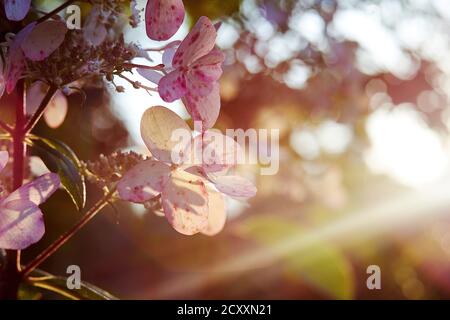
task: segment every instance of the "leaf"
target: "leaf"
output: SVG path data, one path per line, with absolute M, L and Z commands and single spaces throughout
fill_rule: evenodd
M 34 270 L 29 280 L 22 282 L 19 291 L 19 298 L 24 300 L 33 299 L 43 299 L 50 298 L 74 300 L 117 300 L 117 298 L 105 291 L 93 285 L 86 282 L 81 281 L 81 288 L 72 290 L 67 288 L 67 278 L 58 276 L 54 276 L 41 270 Z
M 73 151 L 64 143 L 54 139 L 39 137 L 34 135 L 29 137 L 30 139 L 30 145 L 35 148 L 38 154 L 49 169 L 58 173 L 62 184 L 72 199 L 78 210 L 80 210 L 84 207 L 86 198 L 86 190 L 84 176 L 80 173 L 81 169 L 81 162 Z
M 309 242 L 305 245 L 302 245 L 301 235 L 306 235 L 305 230 L 299 225 L 283 218 L 266 216 L 248 218 L 238 229 L 240 234 L 267 246 L 275 246 L 288 239 L 291 246 L 293 237 L 298 237 L 298 248 L 290 251 L 282 256 L 283 267 L 288 277 L 294 280 L 297 279 L 305 282 L 311 285 L 335 299 L 352 299 L 354 292 L 354 279 L 351 265 L 342 252 L 327 242 L 320 240 Z

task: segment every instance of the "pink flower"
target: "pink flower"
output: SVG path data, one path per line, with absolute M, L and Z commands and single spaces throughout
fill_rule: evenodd
M 178 30 L 183 22 L 185 13 L 184 6 L 182 0 L 148 0 L 145 12 L 146 32 L 149 38 L 153 40 L 160 41 L 167 40 L 173 36 Z
M 19 21 L 25 18 L 30 8 L 31 0 L 4 0 L 4 7 L 6 15 L 9 20 L 15 21 Z
M 118 185 L 119 196 L 124 200 L 139 203 L 144 203 L 160 195 L 163 210 L 166 217 L 174 229 L 185 235 L 192 235 L 199 232 L 209 235 L 217 234 L 223 227 L 226 217 L 224 197 L 214 186 L 211 180 L 205 175 L 199 174 L 199 168 L 203 169 L 203 165 L 194 166 L 191 161 L 187 161 L 196 150 L 191 150 L 192 137 L 190 128 L 178 115 L 164 107 L 157 106 L 149 109 L 145 112 L 141 121 L 141 136 L 154 158 L 141 162 L 124 175 Z M 232 190 L 231 194 L 243 197 L 252 197 L 256 191 L 255 187 L 246 185 L 241 194 L 238 190 L 242 186 L 233 184 L 233 177 L 228 180 L 219 182 L 219 186 L 226 185 L 233 187 L 221 188 L 226 191 Z M 235 165 L 217 159 L 224 159 L 223 155 L 229 153 L 216 150 L 214 160 L 219 166 L 213 164 L 205 165 L 206 171 L 216 172 Z M 174 139 L 173 134 L 178 132 L 189 136 L 185 144 Z M 174 154 L 180 155 L 180 161 L 173 161 Z M 235 148 L 234 140 L 232 148 Z
M 47 200 L 60 186 L 59 176 L 53 173 L 49 173 L 41 176 L 31 182 L 26 184 L 0 200 L 0 248 L 6 249 L 19 250 L 24 249 L 40 240 L 45 232 L 45 228 L 43 219 L 43 215 L 38 206 Z M 0 151 L 0 171 L 4 169 L 8 161 L 8 153 L 4 151 Z
M 6 61 L 5 77 L 6 81 L 6 90 L 9 95 L 14 89 L 18 80 L 23 77 L 26 66 L 26 59 L 34 61 L 42 61 L 54 52 L 63 42 L 67 31 L 66 24 L 61 21 L 50 20 L 37 24 L 34 22 L 29 24 L 20 31 L 14 38 L 9 45 L 8 55 Z
M 222 73 L 222 64 L 224 60 L 224 56 L 222 52 L 214 48 L 217 35 L 216 28 L 207 17 L 201 17 L 187 36 L 181 43 L 173 56 L 170 67 L 172 70 L 166 75 L 159 80 L 158 92 L 164 101 L 169 102 L 182 98 L 188 111 L 191 115 L 194 121 L 202 121 L 205 130 L 211 128 L 216 121 L 219 114 L 220 106 L 220 96 L 218 80 Z

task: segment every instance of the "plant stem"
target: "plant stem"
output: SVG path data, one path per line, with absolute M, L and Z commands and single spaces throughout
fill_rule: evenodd
M 69 0 L 67 1 L 56 8 L 50 12 L 38 19 L 36 22 L 39 23 L 43 22 L 47 20 L 56 14 L 70 5 L 76 1 L 78 0 Z
M 24 141 L 25 137 L 26 111 L 26 100 L 25 96 L 26 92 L 24 82 L 20 81 L 17 85 L 18 95 L 18 102 L 16 108 L 16 119 L 15 126 L 11 133 L 13 142 L 13 189 L 15 190 L 21 187 L 23 183 L 26 149 L 26 145 Z M 0 299 L 17 299 L 18 288 L 20 281 L 20 274 L 17 266 L 20 265 L 20 252 L 15 250 L 6 250 L 6 263 L 0 275 Z
M 25 126 L 24 131 L 25 134 L 29 133 L 35 126 L 38 122 L 39 120 L 42 116 L 48 104 L 57 90 L 57 86 L 50 86 L 48 89 L 46 94 L 42 100 L 37 110 L 33 115 L 32 117 Z
M 93 218 L 108 204 L 114 193 L 115 188 L 108 193 L 101 199 L 84 215 L 82 219 L 69 230 L 64 234 L 58 238 L 55 242 L 48 247 L 31 262 L 22 270 L 21 275 L 22 279 L 28 275 L 37 267 L 53 254 L 63 245 L 70 239 L 83 227 Z

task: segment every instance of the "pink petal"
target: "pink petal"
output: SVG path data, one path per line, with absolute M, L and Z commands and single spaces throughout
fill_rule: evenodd
M 91 10 L 87 18 L 83 28 L 83 34 L 84 38 L 87 42 L 93 46 L 99 46 L 105 39 L 107 35 L 107 30 L 105 26 L 102 22 L 105 18 L 101 8 L 97 5 L 94 5 Z
M 183 101 L 189 114 L 192 116 L 193 121 L 201 121 L 203 126 L 204 131 L 214 126 L 215 122 L 216 122 L 219 115 L 220 107 L 220 89 L 218 83 L 214 83 L 211 91 L 208 95 L 204 96 L 200 96 L 195 92 L 188 92 L 183 99 Z
M 217 172 L 225 173 L 229 169 L 235 166 L 243 155 L 242 153 L 242 149 L 236 141 L 230 137 L 222 134 L 220 131 L 212 129 L 205 132 L 197 138 L 202 140 L 202 167 L 206 173 Z
M 209 209 L 208 220 L 208 224 L 205 228 L 201 230 L 201 234 L 202 233 L 206 235 L 211 236 L 218 234 L 223 228 L 225 224 L 227 215 L 226 216 L 226 211 L 225 200 L 222 194 L 218 192 L 208 189 L 208 205 Z
M 137 73 L 151 82 L 155 84 L 158 84 L 161 79 L 163 76 L 164 75 L 154 70 L 152 70 L 141 68 L 137 68 Z
M 47 20 L 47 21 L 37 24 L 24 40 L 21 45 L 22 50 L 27 58 L 33 61 L 42 61 L 54 52 L 61 45 L 64 40 L 67 29 L 66 25 L 63 21 Z
M 169 176 L 170 171 L 170 167 L 162 162 L 151 160 L 147 160 L 138 164 L 125 174 L 118 184 L 118 191 L 121 199 L 137 203 L 142 203 L 151 199 L 160 194 L 161 191 Z
M 180 45 L 172 61 L 174 67 L 187 66 L 198 59 L 211 51 L 214 47 L 217 34 L 215 29 L 210 20 L 206 17 L 200 17 L 199 19 L 187 36 Z
M 33 22 L 24 27 L 15 37 L 10 46 L 8 54 L 7 62 L 5 74 L 6 80 L 6 90 L 9 95 L 13 91 L 15 87 L 17 82 L 21 77 L 25 68 L 25 58 L 21 46 L 22 43 L 34 28 L 37 23 Z
M 4 0 L 4 6 L 6 15 L 9 20 L 15 21 L 19 21 L 25 18 L 30 8 L 31 0 Z
M 59 188 L 60 182 L 58 175 L 52 173 L 48 173 L 25 185 L 13 192 L 0 202 L 0 248 L 18 250 L 23 249 L 40 240 L 44 234 L 45 230 L 43 219 L 43 215 L 38 206 L 45 201 Z
M 53 173 L 49 173 L 43 175 L 28 183 L 24 185 L 7 196 L 2 202 L 7 202 L 16 200 L 25 201 L 29 201 L 35 204 L 35 205 L 39 205 L 46 201 L 60 186 L 60 180 L 57 174 Z
M 171 46 L 170 46 L 164 50 L 162 57 L 162 62 L 164 65 L 166 70 L 172 68 L 172 61 L 175 54 L 177 50 L 179 42 L 177 41 L 173 43 L 175 44 Z
M 167 40 L 177 32 L 183 22 L 185 13 L 184 6 L 182 0 L 148 0 L 146 7 L 145 14 L 146 30 L 147 34 L 150 39 L 160 41 Z
M 193 63 L 190 69 L 190 76 L 196 78 L 200 81 L 206 82 L 210 82 L 218 80 L 222 74 L 222 65 L 224 61 L 225 57 L 221 51 L 217 49 L 213 49 L 211 52 L 197 60 L 197 61 Z
M 194 73 L 190 71 L 189 73 L 188 71 L 187 82 L 187 88 L 188 86 L 187 92 L 192 96 L 204 97 L 210 94 L 215 84 L 214 82 L 208 82 L 202 81 L 197 78 Z
M 192 235 L 204 229 L 208 226 L 208 194 L 203 180 L 197 176 L 181 170 L 174 170 L 171 175 L 162 192 L 162 206 L 167 219 L 174 229 L 179 232 L 186 235 Z
M 66 117 L 68 110 L 68 104 L 66 96 L 62 92 L 58 90 L 50 101 L 45 111 L 43 116 L 45 121 L 49 127 L 55 129 L 59 127 L 64 121 Z
M 184 120 L 175 113 L 167 108 L 160 106 L 156 106 L 146 110 L 141 120 L 141 135 L 146 145 L 154 157 L 162 161 L 172 163 L 176 154 L 178 155 L 185 150 L 190 143 L 191 137 L 191 130 Z
M 179 99 L 185 95 L 187 91 L 186 80 L 184 74 L 177 69 L 171 72 L 165 76 L 161 78 L 159 82 L 158 89 L 159 94 L 164 101 L 168 102 L 172 102 Z
M 256 187 L 248 180 L 242 177 L 238 176 L 216 176 L 213 181 L 217 189 L 221 192 L 232 197 L 243 198 L 249 198 L 255 196 L 257 191 Z
M 0 151 L 0 172 L 4 169 L 7 164 L 9 159 L 9 155 L 7 151 Z
M 43 219 L 43 215 L 38 206 L 31 202 L 26 200 L 14 200 L 12 201 L 3 201 L 0 205 L 0 248 L 14 250 L 22 250 L 35 243 L 41 239 L 45 232 L 45 228 Z

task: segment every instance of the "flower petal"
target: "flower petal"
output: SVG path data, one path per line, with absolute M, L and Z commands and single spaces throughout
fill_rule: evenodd
M 216 122 L 219 115 L 220 107 L 220 90 L 219 85 L 217 82 L 213 84 L 211 92 L 207 96 L 202 96 L 195 92 L 188 92 L 183 99 L 183 101 L 188 112 L 192 116 L 193 121 L 201 121 L 204 131 L 214 126 L 215 122 Z
M 197 176 L 181 170 L 174 170 L 171 175 L 162 192 L 162 206 L 166 217 L 174 229 L 179 232 L 186 235 L 193 235 L 204 229 L 208 226 L 208 194 L 203 180 Z
M 68 104 L 66 96 L 62 92 L 58 90 L 52 98 L 49 103 L 44 113 L 44 119 L 47 124 L 50 128 L 55 129 L 59 127 L 64 121 L 66 117 L 68 110 Z
M 208 53 L 214 48 L 215 42 L 217 35 L 216 30 L 209 19 L 207 17 L 201 16 L 197 22 L 178 48 L 172 62 L 174 67 L 187 66 Z
M 175 54 L 177 50 L 179 42 L 177 40 L 174 44 L 166 48 L 163 53 L 162 58 L 162 63 L 163 63 L 166 70 L 172 68 L 172 61 Z
M 25 18 L 30 8 L 31 0 L 4 0 L 4 7 L 6 15 L 9 20 L 15 21 L 19 21 Z
M 230 137 L 222 134 L 219 130 L 211 129 L 198 136 L 198 139 L 201 139 L 202 146 L 201 165 L 206 173 L 217 172 L 222 172 L 223 174 L 231 168 L 235 166 L 242 155 L 242 149 L 236 141 Z
M 151 82 L 155 84 L 158 84 L 161 79 L 163 76 L 164 75 L 154 70 L 152 70 L 141 68 L 137 68 L 137 73 Z
M 0 151 L 0 172 L 4 169 L 7 164 L 9 159 L 9 155 L 7 151 Z
M 23 72 L 25 68 L 25 58 L 21 46 L 22 43 L 34 28 L 37 23 L 33 22 L 24 27 L 22 30 L 17 33 L 14 39 L 10 45 L 6 67 L 5 75 L 6 79 L 6 90 L 9 95 L 14 89 L 16 85 L 18 80 L 22 77 Z
M 101 44 L 105 39 L 107 35 L 107 30 L 105 26 L 102 22 L 106 18 L 103 13 L 101 7 L 97 5 L 94 5 L 91 10 L 87 18 L 83 28 L 83 35 L 85 40 L 93 46 L 97 46 Z
M 18 250 L 23 249 L 40 240 L 45 231 L 43 215 L 38 206 L 45 201 L 59 188 L 60 182 L 58 175 L 52 173 L 48 173 L 25 185 L 13 192 L 0 202 L 0 248 Z
M 173 71 L 161 78 L 159 82 L 158 89 L 159 94 L 164 101 L 168 102 L 172 102 L 179 99 L 185 95 L 187 91 L 186 80 L 184 74 L 177 69 Z
M 184 152 L 190 143 L 191 137 L 191 130 L 184 120 L 175 113 L 167 108 L 160 106 L 156 106 L 146 110 L 141 120 L 141 135 L 146 145 L 154 157 L 162 161 L 172 163 L 175 155 L 180 155 L 180 152 Z
M 241 198 L 248 198 L 252 197 L 256 195 L 257 190 L 253 183 L 246 179 L 242 177 L 238 176 L 233 176 L 229 175 L 227 176 L 218 176 L 214 177 L 213 182 L 218 190 L 223 193 L 232 197 Z
M 161 191 L 169 176 L 170 171 L 170 167 L 163 162 L 151 160 L 150 159 L 142 162 L 133 167 L 130 171 L 128 171 L 120 181 L 117 186 L 120 198 L 127 201 L 138 203 L 142 203 L 151 199 L 160 194 Z
M 183 22 L 185 13 L 184 6 L 182 0 L 148 0 L 146 7 L 145 14 L 146 29 L 147 35 L 150 39 L 160 41 L 167 40 L 173 36 L 178 30 Z
M 32 181 L 24 185 L 7 196 L 1 203 L 5 203 L 16 200 L 25 201 L 29 201 L 35 204 L 35 205 L 39 205 L 46 201 L 60 186 L 60 180 L 57 174 L 53 173 L 49 173 L 43 175 Z
M 226 208 L 224 196 L 220 193 L 209 188 L 208 189 L 208 206 L 209 210 L 208 219 L 208 224 L 205 228 L 201 230 L 201 234 L 202 233 L 206 235 L 211 236 L 218 234 L 223 228 L 225 224 L 227 215 L 226 214 Z
M 191 77 L 195 77 L 197 80 L 205 82 L 210 82 L 218 80 L 222 74 L 222 65 L 225 59 L 224 55 L 221 51 L 217 49 L 213 49 L 210 53 L 202 57 L 192 64 L 190 71 Z
M 15 200 L 0 204 L 0 248 L 14 250 L 22 250 L 35 243 L 41 239 L 45 232 L 45 228 L 43 219 L 43 215 L 38 206 L 29 201 Z
M 64 40 L 67 29 L 66 25 L 63 21 L 48 20 L 47 21 L 37 24 L 21 44 L 21 47 L 26 57 L 33 61 L 42 61 L 54 52 L 61 45 Z

